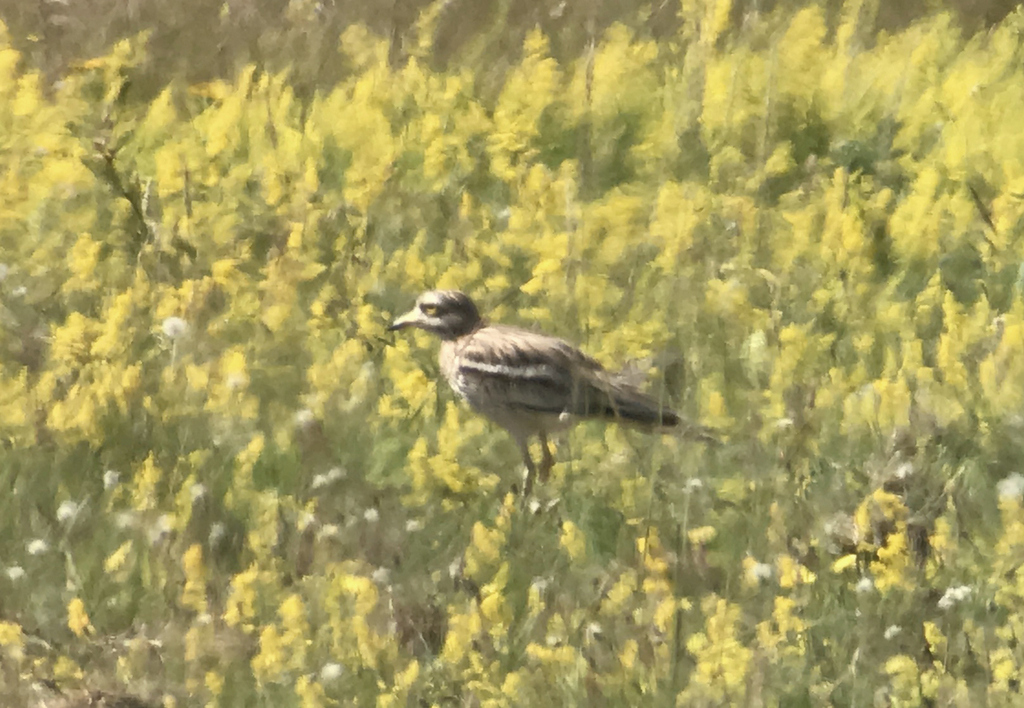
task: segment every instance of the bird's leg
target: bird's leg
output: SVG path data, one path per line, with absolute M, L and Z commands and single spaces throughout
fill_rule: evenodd
M 537 468 L 534 463 L 530 454 L 529 447 L 528 438 L 516 439 L 519 446 L 527 469 L 527 474 L 524 484 L 523 497 L 529 497 L 532 492 L 533 484 L 538 472 Z
M 538 471 L 538 478 L 541 483 L 545 483 L 548 479 L 555 460 L 550 449 L 547 436 L 545 432 L 540 432 L 539 435 L 542 451 L 542 459 L 540 467 Z

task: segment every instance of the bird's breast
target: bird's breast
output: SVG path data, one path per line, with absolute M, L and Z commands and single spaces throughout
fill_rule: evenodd
M 440 365 L 441 371 L 451 387 L 459 396 L 465 399 L 469 398 L 468 382 L 465 376 L 461 371 L 457 342 L 446 341 L 442 343 L 440 354 Z

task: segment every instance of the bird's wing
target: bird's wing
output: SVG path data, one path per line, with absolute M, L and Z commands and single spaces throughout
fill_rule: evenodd
M 557 414 L 588 415 L 591 407 L 606 407 L 607 397 L 592 385 L 605 373 L 600 364 L 563 340 L 527 330 L 511 327 L 494 325 L 481 328 L 460 342 L 456 352 L 458 373 L 477 390 L 483 391 L 494 404 L 536 412 Z
M 487 326 L 476 331 L 462 342 L 457 355 L 459 374 L 495 405 L 541 413 L 560 414 L 565 413 L 575 417 L 615 419 L 647 426 L 674 426 L 679 418 L 658 401 L 624 380 L 605 371 L 598 362 L 563 340 L 527 330 L 503 326 Z
M 467 397 L 484 405 L 526 412 L 559 415 L 565 413 L 577 418 L 601 418 L 634 425 L 649 430 L 679 429 L 684 436 L 708 442 L 718 442 L 712 431 L 686 422 L 658 398 L 642 391 L 625 377 L 607 372 L 598 362 L 563 340 L 527 330 L 512 327 L 493 325 L 481 328 L 459 341 L 455 348 L 453 359 L 458 375 L 476 395 Z

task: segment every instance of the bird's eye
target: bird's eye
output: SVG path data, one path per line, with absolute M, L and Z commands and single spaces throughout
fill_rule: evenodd
M 426 315 L 432 317 L 436 315 L 438 311 L 438 306 L 429 304 L 421 305 L 421 311 Z

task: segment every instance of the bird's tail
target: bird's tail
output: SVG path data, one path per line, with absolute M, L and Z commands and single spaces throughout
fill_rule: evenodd
M 607 402 L 603 416 L 624 424 L 633 425 L 655 432 L 674 433 L 686 438 L 712 444 L 720 444 L 719 437 L 709 428 L 690 422 L 652 396 L 643 392 L 629 384 L 617 383 L 606 388 Z
M 617 390 L 610 393 L 608 404 L 604 412 L 606 417 L 644 426 L 672 428 L 680 424 L 681 420 L 678 414 L 652 397 L 637 391 Z

